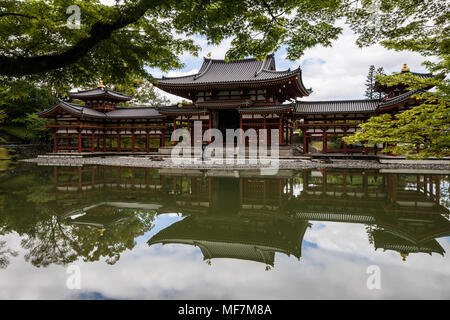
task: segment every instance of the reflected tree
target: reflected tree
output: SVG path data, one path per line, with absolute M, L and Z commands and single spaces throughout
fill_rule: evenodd
M 75 261 L 81 259 L 86 262 L 100 261 L 103 257 L 108 264 L 114 264 L 120 259 L 120 255 L 126 250 L 130 250 L 134 248 L 136 244 L 135 238 L 142 235 L 146 232 L 150 231 L 153 226 L 154 216 L 154 212 L 130 210 L 118 210 L 117 214 L 121 217 L 119 221 L 114 221 L 114 217 L 111 217 L 111 221 L 106 223 L 99 228 L 94 221 L 90 226 L 87 222 L 79 225 L 68 219 L 62 219 L 52 215 L 50 219 L 40 222 L 34 235 L 29 236 L 22 241 L 22 247 L 28 250 L 25 259 L 38 267 L 45 267 L 51 264 L 67 264 Z M 86 218 L 89 219 L 89 213 Z

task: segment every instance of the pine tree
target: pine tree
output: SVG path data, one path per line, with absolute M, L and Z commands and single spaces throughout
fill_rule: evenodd
M 385 71 L 384 73 L 384 68 L 382 67 L 380 67 L 376 69 L 376 76 L 386 76 Z M 384 93 L 380 92 L 378 94 L 378 98 L 381 99 L 384 97 Z
M 372 99 L 374 98 L 374 94 L 375 78 L 375 66 L 373 65 L 372 64 L 369 68 L 369 70 L 366 81 L 366 86 L 365 97 L 368 99 Z

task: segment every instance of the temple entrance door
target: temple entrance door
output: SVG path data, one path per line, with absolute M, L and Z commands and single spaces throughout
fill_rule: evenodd
M 232 129 L 234 130 L 239 128 L 240 126 L 239 112 L 235 109 L 224 109 L 222 110 L 217 110 L 217 126 L 214 126 L 222 132 L 224 138 L 225 140 L 226 134 L 226 129 Z

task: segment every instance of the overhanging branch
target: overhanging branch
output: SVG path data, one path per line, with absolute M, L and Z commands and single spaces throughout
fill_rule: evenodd
M 0 75 L 9 76 L 23 76 L 43 72 L 60 68 L 74 63 L 89 52 L 96 45 L 102 41 L 108 39 L 113 32 L 137 21 L 145 14 L 148 9 L 157 5 L 158 0 L 141 0 L 135 6 L 129 7 L 124 7 L 120 9 L 117 18 L 111 22 L 98 22 L 92 25 L 88 37 L 80 40 L 75 45 L 60 53 L 49 55 L 44 55 L 33 57 L 8 57 L 0 54 Z

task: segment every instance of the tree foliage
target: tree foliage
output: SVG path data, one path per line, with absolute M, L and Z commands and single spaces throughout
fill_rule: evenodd
M 372 64 L 369 68 L 365 86 L 366 86 L 365 97 L 368 99 L 372 99 L 374 98 L 374 94 L 375 80 L 376 82 L 375 75 L 375 66 L 373 65 Z
M 450 69 L 450 31 L 448 2 L 437 0 L 416 1 L 412 0 L 404 1 L 382 0 L 374 18 L 374 14 L 369 10 L 376 1 L 366 1 L 359 7 L 355 7 L 348 16 L 348 21 L 355 32 L 359 35 L 357 43 L 362 46 L 369 45 L 379 42 L 386 48 L 400 51 L 405 50 L 419 53 L 431 59 L 423 64 L 436 76 L 431 79 L 422 79 L 410 73 L 395 74 L 391 76 L 377 77 L 381 84 L 392 85 L 405 84 L 408 90 L 428 89 L 434 87 L 434 90 L 419 93 L 413 96 L 423 103 L 418 106 L 397 116 L 382 115 L 378 117 L 373 117 L 366 123 L 361 125 L 362 131 L 345 140 L 349 143 L 356 142 L 385 143 L 389 146 L 382 151 L 407 155 L 420 158 L 435 156 L 439 157 L 450 155 L 449 100 L 450 85 L 447 76 Z
M 182 66 L 179 57 L 182 52 L 198 53 L 199 49 L 188 36 L 205 36 L 211 44 L 218 44 L 226 38 L 232 38 L 232 46 L 227 54 L 227 58 L 234 59 L 250 55 L 262 58 L 268 53 L 287 44 L 288 59 L 298 59 L 306 49 L 319 44 L 327 46 L 341 33 L 341 27 L 334 26 L 335 21 L 343 16 L 343 1 L 335 0 L 322 1 L 270 0 L 201 0 L 197 1 L 187 0 L 180 1 L 170 0 L 129 0 L 120 5 L 106 6 L 95 0 L 85 1 L 61 0 L 21 1 L 5 0 L 0 11 L 0 74 L 8 76 L 36 76 L 61 89 L 68 86 L 91 85 L 101 76 L 108 83 L 127 85 L 135 78 L 145 78 L 151 76 L 145 67 L 156 67 L 164 71 Z M 74 4 L 81 8 L 81 29 L 71 29 L 65 26 L 68 15 L 65 9 Z

